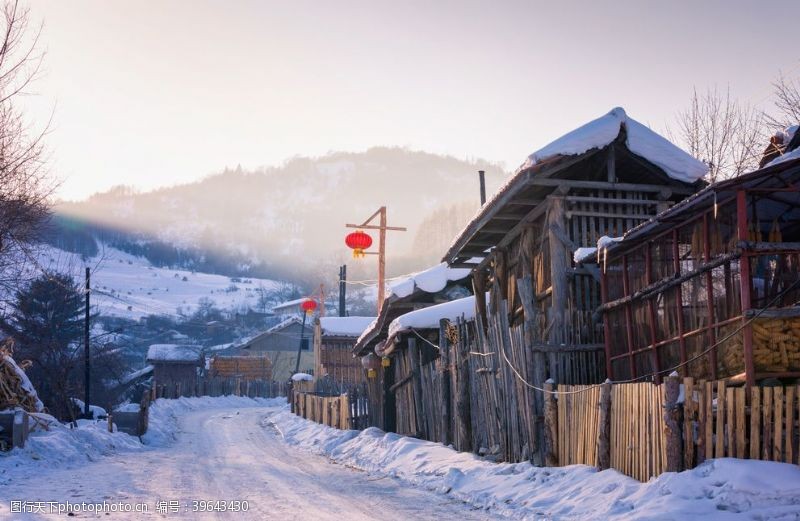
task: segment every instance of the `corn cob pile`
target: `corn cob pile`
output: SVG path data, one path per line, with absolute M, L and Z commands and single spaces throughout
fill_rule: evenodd
M 752 322 L 754 367 L 757 372 L 783 372 L 800 370 L 800 317 L 789 319 L 758 319 Z M 742 334 L 737 334 L 727 341 L 724 347 L 720 358 L 721 368 L 726 375 L 736 374 L 744 370 L 744 362 L 743 339 Z
M 27 388 L 23 378 L 22 368 L 13 361 L 10 350 L 4 347 L 0 347 L 0 410 L 11 409 L 11 408 L 20 407 L 29 412 L 38 412 L 41 408 L 41 403 L 32 388 Z

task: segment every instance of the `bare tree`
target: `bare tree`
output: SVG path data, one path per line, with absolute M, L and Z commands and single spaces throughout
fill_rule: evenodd
M 30 11 L 19 6 L 19 1 L 6 1 L 0 8 L 0 106 L 0 275 L 0 285 L 12 290 L 15 282 L 20 280 L 20 266 L 26 258 L 30 258 L 30 248 L 35 241 L 48 215 L 48 199 L 54 187 L 46 169 L 46 161 L 43 140 L 49 125 L 37 132 L 29 127 L 17 102 L 39 74 L 44 54 L 37 49 L 42 26 L 30 31 Z
M 771 126 L 778 130 L 800 123 L 800 80 L 788 77 L 781 72 L 778 77 L 773 83 L 774 106 L 777 111 L 776 115 L 767 115 L 767 121 Z
M 737 176 L 758 167 L 765 138 L 765 117 L 762 112 L 748 105 L 731 98 L 729 88 L 724 93 L 715 88 L 699 94 L 695 88 L 689 107 L 677 115 L 677 134 L 670 132 L 672 138 L 681 142 L 691 154 L 709 165 L 709 180 L 713 182 L 718 180 Z

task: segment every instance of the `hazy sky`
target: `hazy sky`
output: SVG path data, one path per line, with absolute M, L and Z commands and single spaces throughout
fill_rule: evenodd
M 579 124 L 622 104 L 631 116 L 661 130 L 687 102 L 693 86 L 730 86 L 733 95 L 754 104 L 768 104 L 771 84 L 779 71 L 800 75 L 800 58 L 795 41 L 800 1 L 745 2 L 741 1 L 505 1 L 184 1 L 37 1 L 30 2 L 34 19 L 44 21 L 43 44 L 47 51 L 44 75 L 27 101 L 30 118 L 42 122 L 54 108 L 54 127 L 49 139 L 53 172 L 63 180 L 59 196 L 76 199 L 120 183 L 148 188 L 192 180 L 237 164 L 249 167 L 278 164 L 294 155 L 320 155 L 332 150 L 360 151 L 375 145 L 397 145 L 469 158 L 484 158 L 517 167 L 526 155 Z

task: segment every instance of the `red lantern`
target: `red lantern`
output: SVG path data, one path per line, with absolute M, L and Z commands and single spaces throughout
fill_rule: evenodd
M 312 314 L 315 310 L 317 308 L 317 304 L 315 300 L 311 299 L 305 299 L 300 306 L 303 311 L 307 314 Z
M 359 258 L 365 256 L 364 250 L 368 249 L 372 244 L 372 238 L 367 234 L 360 230 L 354 232 L 347 235 L 345 239 L 346 245 L 353 250 L 353 258 Z

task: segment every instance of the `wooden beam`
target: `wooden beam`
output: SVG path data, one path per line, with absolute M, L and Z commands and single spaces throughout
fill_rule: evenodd
M 674 193 L 682 195 L 690 195 L 694 193 L 693 189 L 686 187 L 669 187 L 661 185 L 626 183 L 611 183 L 599 181 L 591 181 L 559 179 L 533 177 L 526 182 L 531 186 L 552 187 L 567 186 L 572 188 L 585 189 L 639 192 L 644 192 L 659 193 L 666 189 L 670 190 Z
M 755 252 L 771 252 L 794 251 L 800 251 L 800 242 L 763 242 L 739 241 L 738 244 L 739 248 L 749 250 Z
M 792 307 L 782 308 L 754 309 L 747 310 L 742 314 L 749 319 L 758 316 L 758 318 L 771 319 L 775 319 L 794 318 L 800 316 L 800 307 L 794 306 Z
M 624 214 L 605 212 L 598 212 L 579 210 L 566 211 L 566 219 L 570 219 L 574 216 L 579 216 L 616 219 L 636 219 L 646 221 L 654 218 L 656 215 L 644 214 L 634 214 L 628 213 Z
M 496 214 L 492 219 L 492 220 L 515 221 L 521 220 L 524 216 L 525 214 L 518 215 L 510 214 Z
M 628 199 L 604 197 L 576 196 L 566 196 L 565 199 L 567 202 L 586 203 L 598 203 L 616 205 L 632 205 L 636 206 L 645 205 L 656 205 L 661 203 L 662 201 L 651 199 Z
M 536 206 L 543 203 L 545 199 L 523 198 L 516 198 L 507 203 L 510 205 L 532 206 Z

